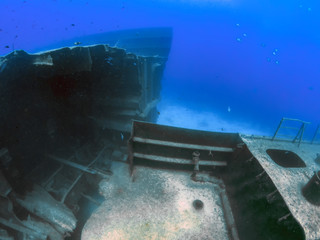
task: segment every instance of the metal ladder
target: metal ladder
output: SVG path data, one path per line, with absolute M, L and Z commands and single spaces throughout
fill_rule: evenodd
M 275 133 L 272 138 L 272 142 L 276 137 L 276 136 L 293 137 L 292 135 L 288 135 L 278 134 L 278 133 L 280 129 L 281 128 L 285 129 L 298 130 L 297 134 L 294 136 L 293 143 L 297 141 L 298 139 L 298 145 L 299 147 L 302 140 L 303 135 L 307 124 L 310 124 L 310 122 L 306 122 L 298 119 L 284 118 L 282 118 Z M 288 121 L 299 122 L 301 123 L 301 126 L 300 127 L 296 127 L 282 126 L 282 125 L 284 121 Z

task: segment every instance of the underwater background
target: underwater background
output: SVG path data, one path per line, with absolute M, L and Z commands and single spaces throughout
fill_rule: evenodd
M 58 44 L 63 41 L 76 38 L 80 43 L 82 37 L 93 34 L 119 30 L 149 27 L 173 27 L 173 36 L 171 50 L 163 78 L 158 123 L 168 125 L 213 131 L 234 132 L 272 136 L 279 122 L 282 117 L 298 118 L 312 123 L 306 129 L 305 138 L 311 138 L 320 120 L 320 2 L 316 0 L 311 1 L 293 0 L 262 0 L 258 1 L 248 0 L 130 0 L 124 1 L 108 0 L 0 0 L 0 56 L 19 49 L 32 53 L 52 47 L 64 47 Z

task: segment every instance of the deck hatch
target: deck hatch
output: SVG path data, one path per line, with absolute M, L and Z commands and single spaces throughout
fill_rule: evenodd
M 306 165 L 302 159 L 295 153 L 291 151 L 286 150 L 272 149 L 267 149 L 266 151 L 273 161 L 280 166 L 287 168 L 301 168 L 306 167 Z

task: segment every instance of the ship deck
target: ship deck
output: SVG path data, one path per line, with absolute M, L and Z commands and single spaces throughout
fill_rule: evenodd
M 205 182 L 195 182 L 190 179 L 190 173 L 178 171 L 159 169 L 154 169 L 142 166 L 136 167 L 132 177 L 129 176 L 129 165 L 124 163 L 114 162 L 112 168 L 114 174 L 112 178 L 105 180 L 100 183 L 100 189 L 101 193 L 107 200 L 95 211 L 87 222 L 82 232 L 82 239 L 169 239 L 229 239 L 226 222 L 222 206 L 221 194 L 221 180 L 208 176 L 209 180 Z M 193 205 L 193 201 L 197 199 L 203 201 L 203 208 L 197 209 Z
M 314 161 L 320 151 L 320 147 L 318 144 L 302 143 L 298 146 L 299 144 L 288 141 L 275 140 L 273 141 L 268 138 L 252 137 L 243 135 L 242 139 L 248 147 L 251 152 L 255 157 L 269 176 L 275 185 L 277 189 L 285 201 L 293 217 L 300 223 L 305 233 L 307 239 L 320 239 L 320 233 L 319 229 L 320 223 L 320 210 L 319 206 L 314 205 L 308 202 L 302 194 L 302 189 L 312 177 L 315 171 L 319 170 L 319 165 Z M 265 152 L 269 149 L 274 149 L 290 151 L 298 155 L 302 159 L 306 166 L 307 167 L 283 167 L 274 162 L 270 156 Z

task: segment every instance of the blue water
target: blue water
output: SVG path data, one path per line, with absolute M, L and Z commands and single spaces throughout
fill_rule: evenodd
M 144 27 L 159 27 L 168 26 L 173 28 L 173 37 L 172 46 L 162 83 L 162 100 L 158 107 L 160 112 L 158 123 L 207 130 L 253 134 L 272 135 L 282 117 L 298 118 L 313 123 L 306 129 L 306 137 L 311 137 L 320 121 L 320 59 L 320 1 L 284 0 L 151 0 L 104 1 L 100 0 L 0 0 L 0 55 L 5 55 L 15 49 L 22 49 L 29 52 L 71 38 L 110 31 Z

